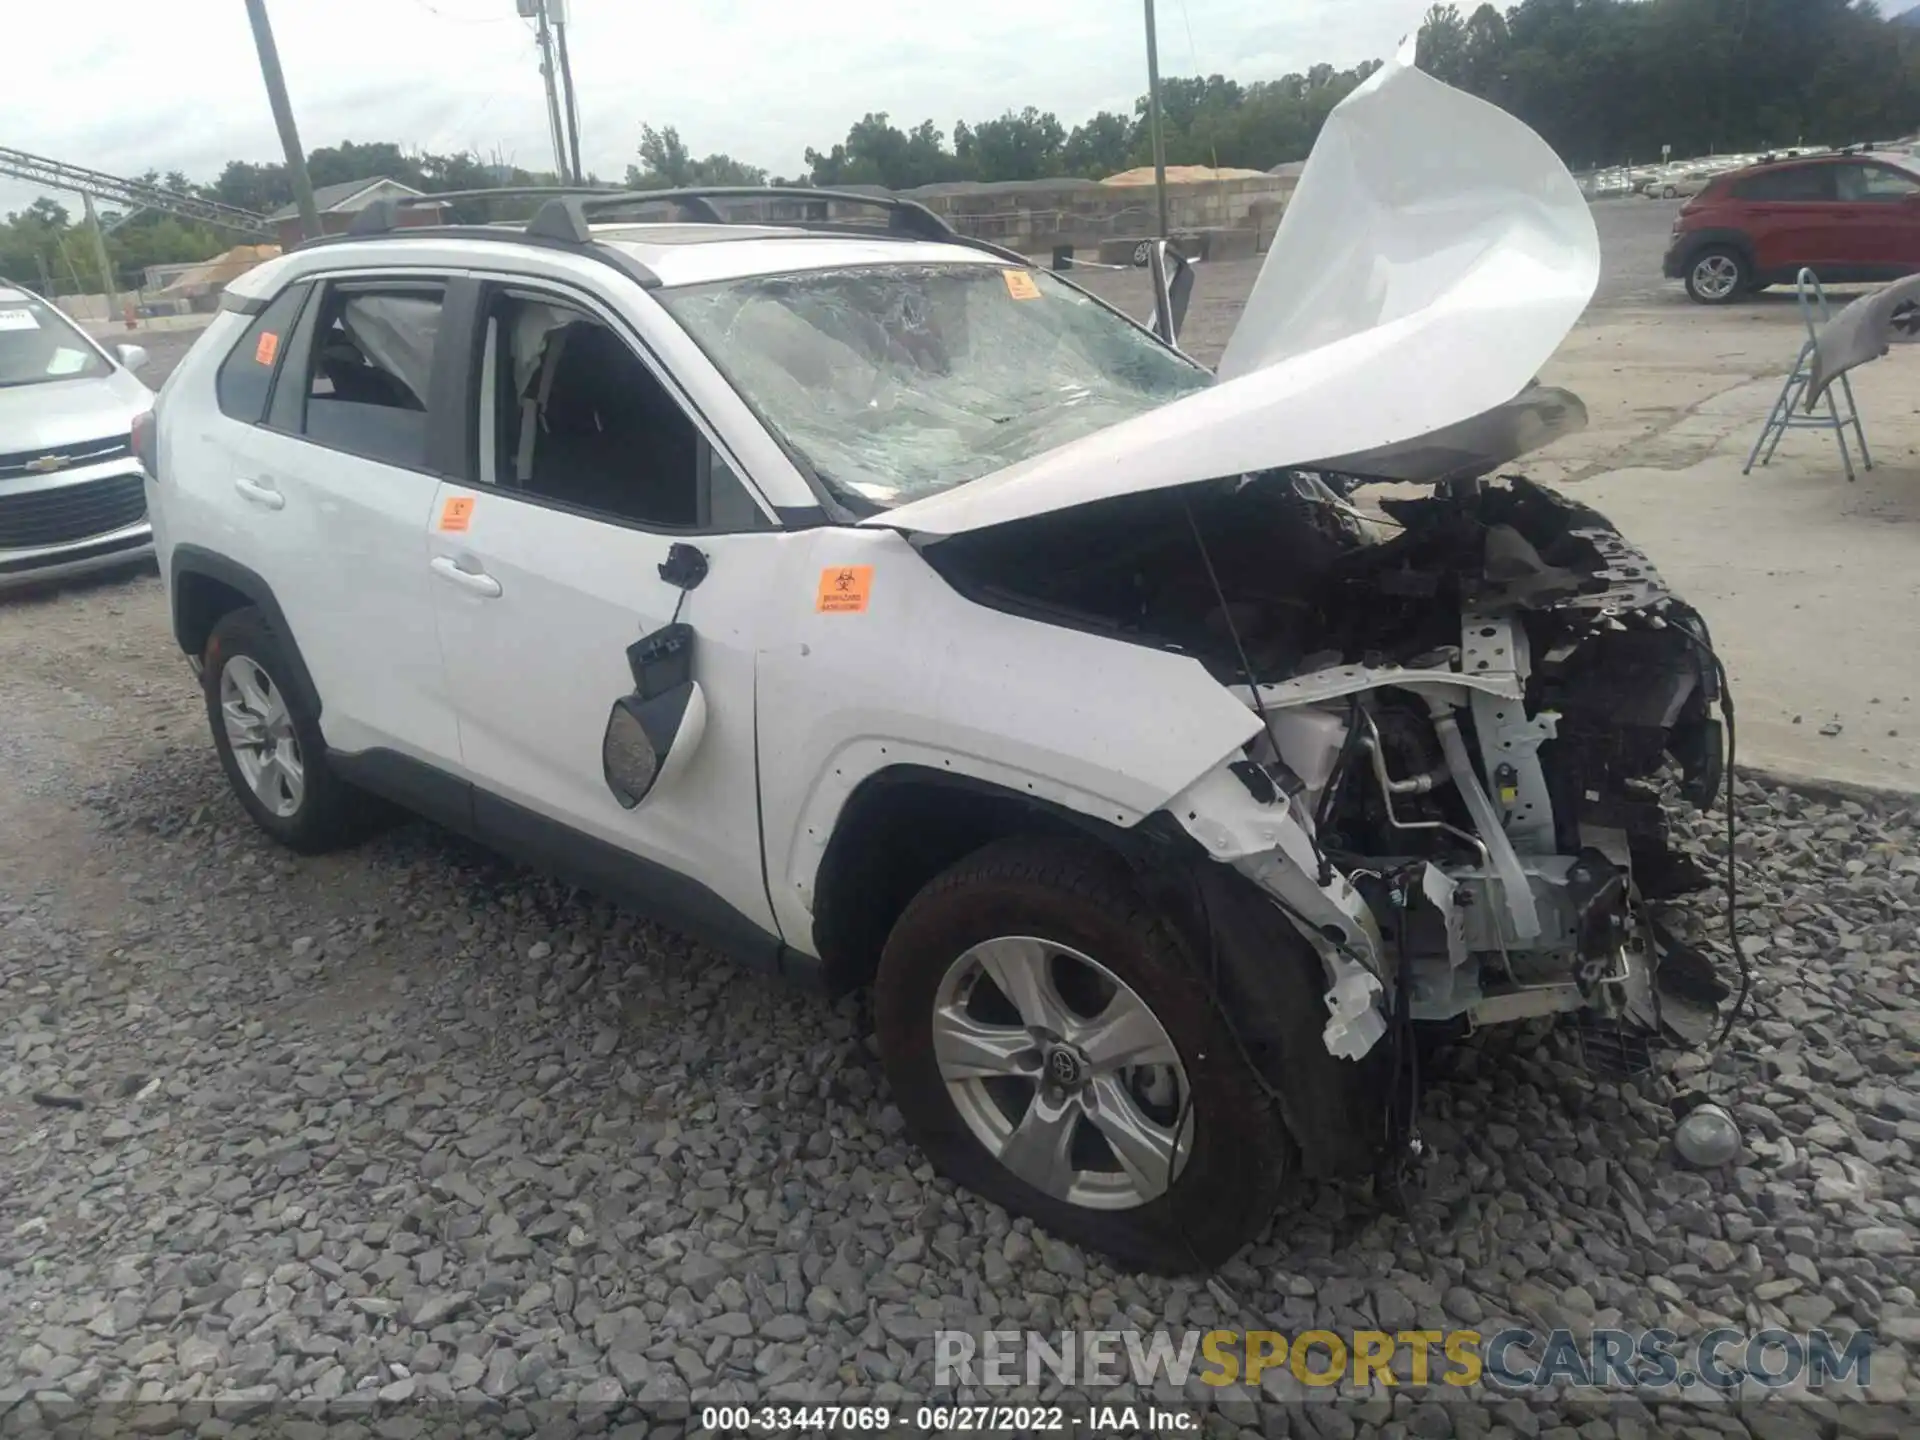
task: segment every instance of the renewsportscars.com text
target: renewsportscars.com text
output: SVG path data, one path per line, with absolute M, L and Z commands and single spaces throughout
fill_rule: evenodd
M 1596 1329 L 1589 1335 L 1510 1328 L 1488 1334 L 1466 1329 L 1337 1332 L 1215 1331 L 1197 1332 L 1080 1331 L 1050 1335 L 1012 1330 L 935 1332 L 934 1381 L 941 1386 L 1023 1387 L 1053 1382 L 1080 1387 L 1171 1385 L 1258 1386 L 1270 1375 L 1313 1387 L 1429 1384 L 1523 1390 L 1551 1387 L 1732 1390 L 1752 1381 L 1773 1389 L 1798 1385 L 1814 1391 L 1841 1379 L 1868 1386 L 1875 1339 L 1869 1331 L 1836 1338 L 1823 1331 L 1716 1329 L 1689 1340 L 1669 1330 Z

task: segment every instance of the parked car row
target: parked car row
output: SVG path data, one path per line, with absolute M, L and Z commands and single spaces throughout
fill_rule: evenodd
M 1581 187 L 1591 200 L 1636 197 L 1647 198 L 1685 198 L 1697 193 L 1717 175 L 1778 159 L 1792 159 L 1831 153 L 1828 147 L 1797 147 L 1740 154 L 1723 154 L 1656 165 L 1608 167 L 1584 176 Z
M 133 374 L 148 362 L 143 348 L 126 343 L 108 351 L 41 296 L 0 283 L 0 590 L 125 564 L 153 553 L 141 467 L 132 448 L 133 419 L 151 408 L 154 394 Z
M 1813 270 L 1826 284 L 1884 282 L 1920 272 L 1920 161 L 1907 149 L 1819 155 L 1756 165 L 1713 178 L 1683 206 L 1675 220 L 1663 267 L 1666 277 L 1683 281 L 1691 299 L 1700 304 L 1725 305 L 1773 285 L 1793 281 L 1803 267 Z

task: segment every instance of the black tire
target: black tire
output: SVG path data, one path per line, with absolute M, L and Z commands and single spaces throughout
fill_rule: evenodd
M 1294 1147 L 1268 1096 L 1260 1088 L 1218 1005 L 1160 915 L 1144 901 L 1119 864 L 1090 843 L 1019 838 L 990 845 L 935 878 L 910 902 L 885 944 L 876 982 L 875 1019 L 883 1061 L 909 1132 L 942 1173 L 981 1196 L 1035 1220 L 1054 1235 L 1106 1255 L 1130 1269 L 1172 1274 L 1207 1269 L 1224 1262 L 1262 1231 L 1294 1166 Z M 1126 1209 L 1091 1208 L 1039 1189 L 1002 1164 L 974 1133 L 952 1099 L 934 1056 L 933 1023 L 936 998 L 949 968 L 973 946 L 1006 936 L 1034 937 L 1091 956 L 1143 1000 L 1177 1050 L 1190 1090 L 1175 1124 L 1186 1138 L 1188 1158 L 1171 1189 Z
M 1705 305 L 1724 305 L 1733 303 L 1749 293 L 1755 277 L 1750 263 L 1744 253 L 1731 246 L 1708 246 L 1688 260 L 1685 284 L 1688 295 L 1694 302 Z
M 1135 268 L 1146 268 L 1150 265 L 1152 241 L 1143 241 L 1137 242 L 1132 255 L 1132 262 Z
M 246 607 L 226 613 L 213 628 L 203 653 L 202 684 L 210 728 L 222 767 L 238 800 L 256 825 L 280 843 L 302 854 L 324 853 L 356 843 L 391 821 L 394 813 L 386 805 L 343 781 L 330 767 L 315 713 L 285 681 L 295 672 L 290 646 L 258 608 Z M 302 772 L 300 794 L 290 813 L 277 813 L 265 804 L 248 781 L 236 756 L 223 713 L 222 677 L 236 657 L 253 662 L 285 707 Z

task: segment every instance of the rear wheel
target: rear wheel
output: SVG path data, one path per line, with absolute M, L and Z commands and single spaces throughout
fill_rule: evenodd
M 1687 270 L 1686 285 L 1689 296 L 1697 303 L 1714 305 L 1731 303 L 1749 291 L 1753 283 L 1751 267 L 1742 253 L 1730 247 L 1716 246 L 1702 251 L 1692 261 Z
M 329 766 L 316 715 L 287 684 L 294 669 L 289 646 L 260 610 L 248 607 L 225 614 L 214 627 L 203 656 L 203 690 L 215 745 L 233 791 L 254 822 L 270 836 L 298 852 L 319 853 L 361 840 L 391 816 L 386 806 L 341 780 Z
M 1140 1270 L 1179 1271 L 1216 1266 L 1253 1238 L 1270 1218 L 1293 1148 L 1218 1007 L 1162 921 L 1101 850 L 1074 842 L 1015 840 L 989 846 L 934 880 L 909 904 L 885 946 L 876 986 L 876 1024 L 889 1077 L 911 1134 L 945 1175 L 1060 1236 Z

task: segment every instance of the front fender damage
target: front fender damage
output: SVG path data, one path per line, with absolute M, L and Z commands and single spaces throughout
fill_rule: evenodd
M 1321 1037 L 1326 1051 L 1337 1058 L 1357 1061 L 1374 1049 L 1387 1032 L 1387 971 L 1384 942 L 1377 921 L 1363 896 L 1343 875 L 1323 867 L 1307 823 L 1296 812 L 1296 801 L 1285 796 L 1263 801 L 1261 786 L 1250 786 L 1228 766 L 1208 773 L 1171 802 L 1167 808 L 1214 860 L 1226 863 L 1269 896 L 1317 954 L 1325 968 L 1327 1017 Z

